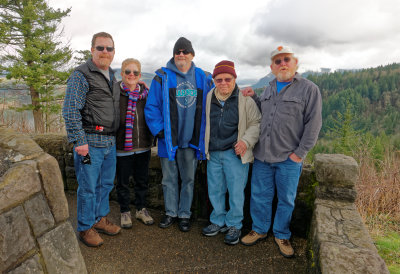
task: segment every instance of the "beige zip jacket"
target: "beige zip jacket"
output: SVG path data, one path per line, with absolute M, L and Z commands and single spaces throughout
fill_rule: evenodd
M 238 104 L 239 112 L 238 137 L 237 141 L 241 140 L 244 141 L 247 146 L 246 152 L 241 159 L 243 164 L 255 161 L 254 160 L 253 151 L 254 146 L 258 141 L 260 133 L 260 128 L 261 114 L 254 100 L 250 97 L 244 97 L 239 90 Z M 210 117 L 211 99 L 214 92 L 216 88 L 214 88 L 207 94 L 206 107 L 206 118 L 205 141 L 205 150 L 207 159 L 209 159 L 209 154 L 208 147 L 209 149 L 210 129 Z

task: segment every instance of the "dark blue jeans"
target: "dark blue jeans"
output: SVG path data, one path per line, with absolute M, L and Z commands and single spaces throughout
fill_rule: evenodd
M 133 175 L 134 183 L 134 188 L 135 198 L 134 202 L 136 210 L 140 210 L 146 206 L 146 197 L 148 189 L 149 165 L 151 153 L 150 150 L 145 152 L 137 154 L 126 156 L 117 156 L 117 183 L 116 187 L 118 199 L 120 206 L 120 211 L 121 213 L 130 211 L 130 200 L 129 177 Z
M 302 168 L 302 163 L 296 163 L 289 158 L 285 161 L 277 163 L 266 163 L 255 159 L 253 166 L 251 185 L 251 190 L 250 211 L 253 223 L 252 229 L 258 233 L 263 234 L 267 233 L 270 229 L 272 212 L 272 203 L 276 189 L 278 199 L 278 203 L 273 226 L 273 234 L 279 239 L 290 239 L 291 235 L 289 227 L 296 197 L 298 183 Z

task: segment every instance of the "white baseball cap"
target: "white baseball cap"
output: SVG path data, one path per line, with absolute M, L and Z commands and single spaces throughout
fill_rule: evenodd
M 285 46 L 278 46 L 276 49 L 271 52 L 271 61 L 276 55 L 285 53 L 294 54 L 293 50 L 289 47 Z

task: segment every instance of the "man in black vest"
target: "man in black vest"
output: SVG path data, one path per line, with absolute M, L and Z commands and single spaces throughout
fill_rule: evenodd
M 120 231 L 120 227 L 110 222 L 106 217 L 109 212 L 109 194 L 113 187 L 116 165 L 116 155 L 115 136 L 119 123 L 119 96 L 120 92 L 113 71 L 110 66 L 115 53 L 113 38 L 109 33 L 101 32 L 94 35 L 92 39 L 91 49 L 92 57 L 85 63 L 77 67 L 68 80 L 63 110 L 67 133 L 69 142 L 74 143 L 74 161 L 76 176 L 79 184 L 77 192 L 77 210 L 79 239 L 87 245 L 93 247 L 100 246 L 103 242 L 98 232 L 104 233 L 108 235 L 117 235 Z

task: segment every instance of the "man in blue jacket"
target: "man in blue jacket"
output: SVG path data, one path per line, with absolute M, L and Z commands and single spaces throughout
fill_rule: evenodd
M 190 218 L 196 167 L 198 160 L 205 159 L 204 137 L 205 131 L 205 106 L 207 93 L 213 88 L 212 75 L 195 66 L 192 61 L 195 55 L 191 42 L 182 36 L 176 41 L 173 51 L 173 56 L 165 67 L 160 68 L 153 79 L 145 108 L 145 118 L 151 132 L 158 140 L 158 154 L 161 160 L 163 176 L 162 182 L 166 214 L 158 226 L 165 229 L 173 224 L 178 217 L 179 230 L 186 232 L 190 230 Z M 179 174 L 181 178 L 181 188 L 179 192 L 178 178 Z

